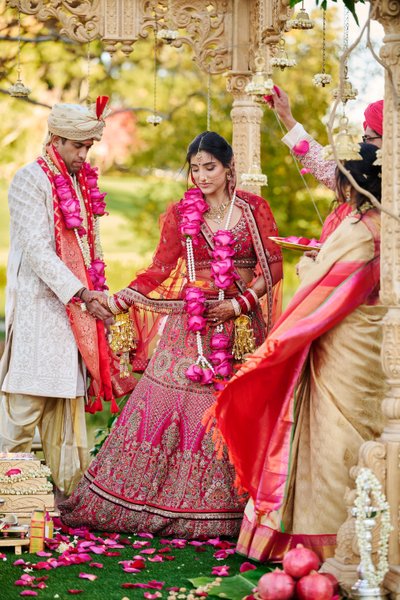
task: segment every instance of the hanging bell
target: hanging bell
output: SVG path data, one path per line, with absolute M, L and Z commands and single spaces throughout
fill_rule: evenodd
M 31 92 L 31 89 L 25 86 L 19 76 L 16 82 L 16 83 L 11 86 L 8 91 L 9 95 L 13 97 L 19 97 L 21 98 L 28 97 Z
M 317 87 L 324 87 L 332 82 L 332 76 L 329 74 L 323 72 L 319 73 L 318 73 L 313 76 L 313 84 Z
M 314 28 L 314 22 L 304 8 L 303 6 L 293 20 L 288 20 L 288 26 L 293 29 L 302 30 L 308 30 Z
M 268 177 L 261 172 L 261 167 L 255 163 L 253 163 L 248 173 L 243 173 L 241 176 L 241 183 L 250 185 L 267 186 L 268 184 Z
M 353 100 L 357 98 L 358 90 L 354 88 L 352 84 L 346 75 L 343 81 L 343 86 L 335 89 L 332 93 L 334 98 L 339 98 L 344 104 L 349 100 Z
M 146 118 L 146 122 L 153 125 L 154 126 L 158 126 L 162 121 L 163 120 L 161 116 L 155 113 Z
M 272 92 L 274 85 L 273 80 L 265 75 L 265 60 L 259 53 L 255 58 L 254 63 L 255 61 L 256 72 L 252 76 L 250 81 L 245 88 L 245 92 L 253 97 L 254 101 L 261 104 L 264 104 L 264 96 Z
M 157 33 L 157 38 L 167 43 L 168 44 L 170 44 L 177 39 L 178 35 L 178 31 L 177 30 L 164 28 L 164 29 L 159 30 Z
M 282 71 L 288 68 L 292 67 L 296 65 L 296 60 L 289 58 L 285 48 L 285 43 L 283 39 L 281 39 L 278 46 L 277 55 L 270 60 L 272 67 L 279 67 Z
M 336 158 L 341 161 L 350 160 L 361 160 L 361 156 L 359 150 L 359 145 L 353 142 L 352 138 L 348 130 L 348 119 L 346 116 L 342 116 L 339 123 L 339 130 L 334 141 L 334 146 L 336 153 Z M 323 150 L 323 156 L 324 160 L 335 160 L 335 155 L 332 146 L 328 145 Z

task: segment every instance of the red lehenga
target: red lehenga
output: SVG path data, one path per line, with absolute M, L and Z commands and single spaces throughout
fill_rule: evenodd
M 91 465 L 71 498 L 60 506 L 63 523 L 72 526 L 87 526 L 93 529 L 108 531 L 148 531 L 159 534 L 192 537 L 216 535 L 236 535 L 239 530 L 247 497 L 239 494 L 234 486 L 235 472 L 226 455 L 217 460 L 212 428 L 207 432 L 201 420 L 214 401 L 213 387 L 194 383 L 186 378 L 185 371 L 198 358 L 195 334 L 187 332 L 186 315 L 183 309 L 182 292 L 186 282 L 185 253 L 179 229 L 179 203 L 169 208 L 163 225 L 159 245 L 150 268 L 136 278 L 120 295 L 126 299 L 133 298 L 136 307 L 149 308 L 168 315 L 152 323 L 152 327 L 136 319 L 136 324 L 140 331 L 141 342 L 136 359 L 136 365 L 143 359 L 151 336 L 157 326 L 160 337 L 151 359 L 141 379 L 129 399 L 103 448 Z M 268 205 L 262 198 L 238 191 L 236 203 L 242 210 L 242 218 L 231 230 L 235 238 L 235 266 L 249 268 L 264 277 L 267 288 L 263 309 L 259 306 L 251 315 L 257 346 L 265 339 L 265 331 L 271 327 L 277 302 L 277 289 L 282 276 L 282 259 L 280 249 L 267 238 L 277 233 L 276 225 Z M 198 245 L 194 249 L 197 273 L 210 266 L 212 233 L 204 222 Z M 204 277 L 203 286 L 209 299 L 217 298 L 218 290 Z M 209 353 L 210 328 L 204 337 L 205 355 Z M 225 325 L 225 332 L 233 334 L 233 321 Z M 228 291 L 227 298 L 240 292 L 233 289 Z M 175 288 L 176 298 L 171 297 L 171 288 Z

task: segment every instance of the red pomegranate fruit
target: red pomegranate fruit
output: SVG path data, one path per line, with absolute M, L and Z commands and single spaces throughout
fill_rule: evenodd
M 325 575 L 315 572 L 313 572 L 301 578 L 296 585 L 296 595 L 299 600 L 331 600 L 334 595 L 334 590 L 333 583 Z
M 321 574 L 328 578 L 331 582 L 333 586 L 333 590 L 334 594 L 338 594 L 339 592 L 339 583 L 337 579 L 333 574 L 329 573 L 319 573 Z
M 257 589 L 259 595 L 262 600 L 290 600 L 293 596 L 295 587 L 295 583 L 291 577 L 284 572 L 278 569 L 274 571 L 263 575 L 258 582 Z
M 318 570 L 320 563 L 318 556 L 311 550 L 306 548 L 303 545 L 299 544 L 295 548 L 287 552 L 283 560 L 283 568 L 286 573 L 295 579 L 299 579 L 307 575 L 313 570 Z

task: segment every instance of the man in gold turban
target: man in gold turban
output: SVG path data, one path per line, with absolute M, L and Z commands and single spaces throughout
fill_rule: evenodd
M 65 495 L 69 495 L 87 466 L 87 444 L 84 411 L 100 411 L 102 399 L 111 401 L 113 411 L 117 408 L 112 394 L 110 368 L 103 321 L 111 314 L 94 299 L 95 291 L 106 290 L 103 259 L 98 232 L 99 219 L 105 212 L 104 196 L 97 187 L 97 171 L 86 162 L 87 155 L 94 142 L 100 140 L 105 123 L 104 112 L 108 98 L 101 96 L 91 108 L 73 104 L 56 104 L 48 117 L 48 133 L 42 156 L 17 171 L 9 190 L 10 228 L 10 248 L 7 281 L 6 316 L 6 345 L 0 368 L 1 401 L 0 406 L 0 452 L 29 452 L 36 427 L 38 427 L 46 460 L 57 488 Z

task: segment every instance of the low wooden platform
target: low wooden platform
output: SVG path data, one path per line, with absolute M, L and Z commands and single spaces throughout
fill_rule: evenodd
M 11 537 L 2 537 L 0 540 L 0 549 L 3 547 L 14 547 L 15 555 L 22 555 L 22 546 L 29 546 L 30 541 L 28 537 L 21 539 L 22 538 Z

